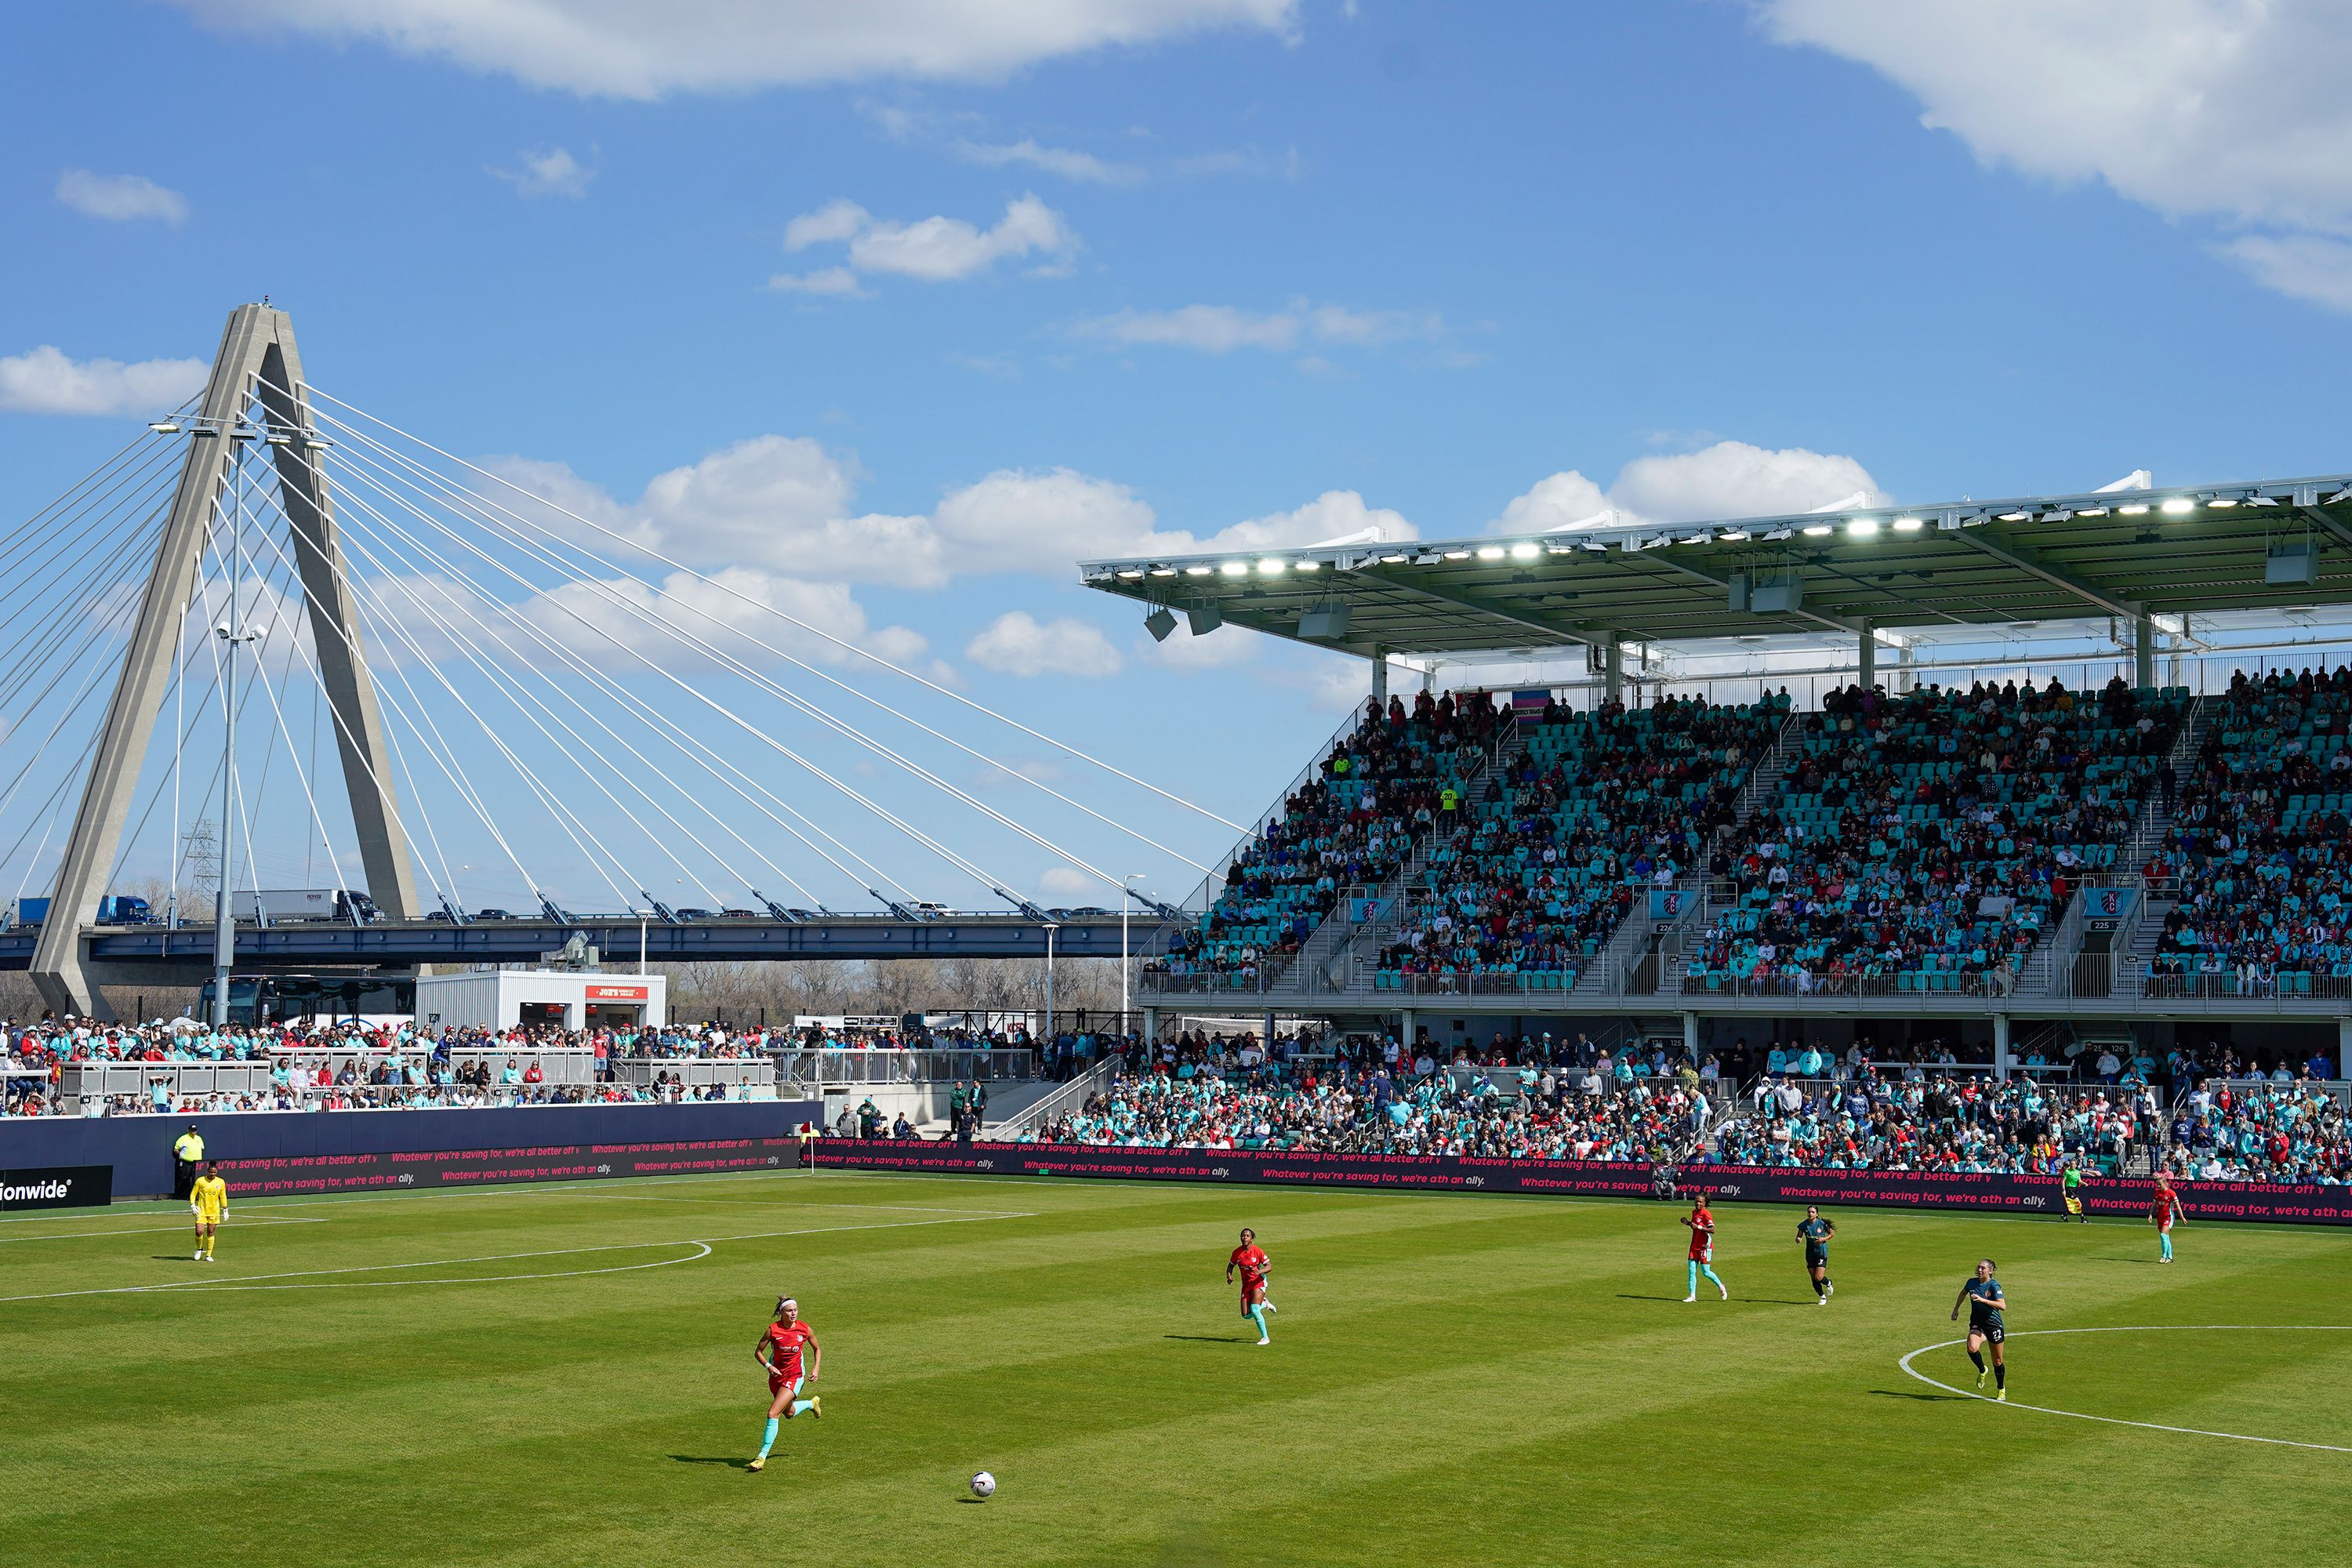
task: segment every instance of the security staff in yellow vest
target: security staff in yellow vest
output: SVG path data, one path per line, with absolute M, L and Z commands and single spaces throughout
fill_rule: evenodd
M 205 1142 L 196 1124 L 192 1121 L 173 1146 L 174 1160 L 173 1198 L 184 1201 L 189 1198 L 200 1167 L 205 1158 Z

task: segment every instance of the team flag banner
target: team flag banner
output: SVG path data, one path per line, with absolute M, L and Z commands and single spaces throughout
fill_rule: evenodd
M 1928 1172 L 1860 1172 L 1696 1164 L 1662 1173 L 1644 1162 L 1517 1161 L 1472 1157 L 1157 1149 L 1022 1144 L 831 1141 L 819 1143 L 819 1167 L 1076 1178 L 1175 1180 L 1302 1186 L 1594 1196 L 1655 1196 L 1708 1191 L 1727 1201 L 1865 1205 L 2056 1215 L 2063 1212 L 2059 1178 Z M 2173 1187 L 2189 1218 L 2352 1225 L 2352 1188 L 2315 1184 L 2179 1182 Z M 2092 1178 L 2080 1189 L 2087 1213 L 2137 1217 L 2147 1215 L 2155 1189 L 2148 1180 Z

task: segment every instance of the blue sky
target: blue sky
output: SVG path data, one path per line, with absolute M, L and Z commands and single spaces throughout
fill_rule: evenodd
M 11 14 L 0 65 L 5 287 L 0 289 L 0 506 L 25 516 L 129 437 L 182 361 L 207 357 L 227 309 L 266 292 L 294 313 L 315 384 L 712 569 L 744 565 L 854 639 L 877 638 L 1010 712 L 1244 819 L 1303 763 L 1362 668 L 1234 633 L 1152 650 L 1128 608 L 1075 587 L 1072 560 L 1152 531 L 1304 542 L 1372 521 L 1428 535 L 1479 532 L 1530 493 L 1563 522 L 1603 504 L 1687 517 L 1833 500 L 1861 482 L 1898 500 L 2091 486 L 2144 466 L 2168 482 L 2344 468 L 2342 361 L 2352 297 L 2352 120 L 2339 89 L 2352 26 L 2315 4 L 1930 0 L 1895 24 L 1865 0 L 1528 5 L 1255 0 L 882 0 L 868 8 L 677 4 L 647 32 L 612 0 L 483 1 L 449 22 L 423 0 L 100 1 Z M 1128 789 L 1104 806 L 1202 859 L 1232 834 Z M 1013 845 L 1003 875 L 1033 891 L 1051 862 Z M 1045 760 L 1009 732 L 971 731 L 1019 766 Z M 1129 854 L 1071 825 L 1088 859 Z M 1181 866 L 1158 856 L 1151 882 L 1177 891 Z

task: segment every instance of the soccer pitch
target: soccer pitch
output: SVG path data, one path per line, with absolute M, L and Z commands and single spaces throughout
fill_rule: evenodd
M 2165 1268 L 2147 1226 L 1840 1210 L 1831 1304 L 1816 1307 L 1787 1208 L 1720 1205 L 1717 1266 L 1734 1299 L 1684 1305 L 1684 1212 L 1668 1204 L 795 1173 L 234 1205 L 213 1265 L 193 1263 L 184 1208 L 144 1205 L 0 1223 L 0 1542 L 22 1563 L 845 1564 L 1801 1563 L 2337 1563 L 2352 1560 L 2352 1237 L 2305 1228 L 2188 1226 Z M 1947 1317 L 1963 1277 L 1990 1253 L 2011 1299 L 2011 1405 L 1999 1407 L 1906 1375 L 1901 1359 L 1962 1333 Z M 748 1475 L 768 1395 L 751 1352 L 780 1290 L 796 1294 L 823 1343 L 824 1418 L 787 1422 L 766 1472 Z M 1257 1348 L 1223 1267 L 1244 1223 L 1272 1255 L 1273 1346 Z M 1957 1345 L 1918 1354 L 1916 1371 L 1962 1389 L 1974 1373 Z M 1003 1489 L 982 1504 L 964 1483 L 984 1468 Z

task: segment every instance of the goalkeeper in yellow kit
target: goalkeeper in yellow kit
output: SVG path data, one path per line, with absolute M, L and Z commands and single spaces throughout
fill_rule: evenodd
M 226 1183 L 217 1173 L 216 1162 L 206 1162 L 201 1175 L 193 1183 L 190 1197 L 192 1214 L 194 1217 L 196 1241 L 195 1260 L 211 1262 L 218 1226 L 225 1215 L 227 1200 Z

